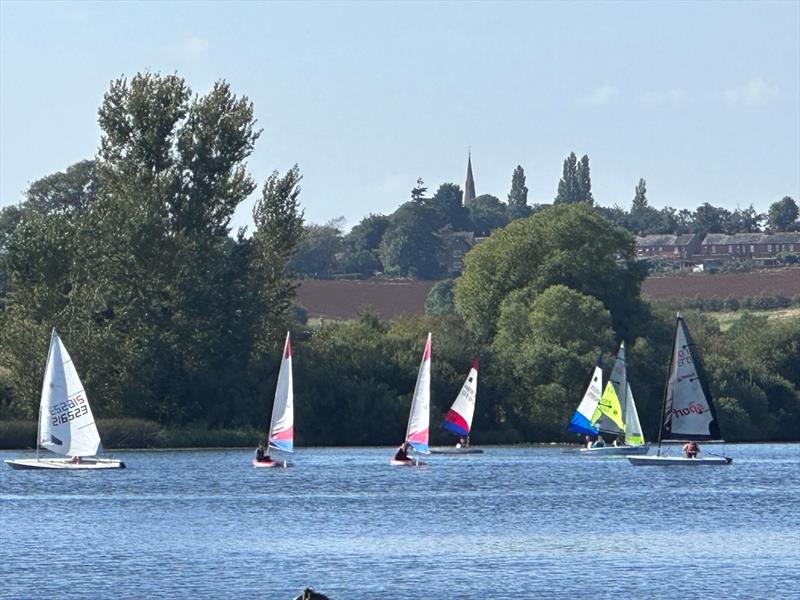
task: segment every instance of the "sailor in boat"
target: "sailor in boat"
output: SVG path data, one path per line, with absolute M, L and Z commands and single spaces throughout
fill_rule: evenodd
M 256 459 L 256 462 L 268 462 L 271 460 L 268 454 L 265 452 L 265 448 L 263 443 L 259 443 L 258 447 L 257 447 L 255 455 Z
M 592 445 L 592 448 L 599 448 L 604 447 L 606 446 L 605 441 L 602 435 L 598 435 L 597 440 L 596 439 Z
M 460 437 L 455 447 L 458 448 L 466 448 L 470 445 L 469 444 L 468 438 Z
M 683 453 L 685 458 L 693 459 L 697 457 L 700 451 L 699 445 L 695 441 L 691 441 L 686 443 L 683 447 Z
M 614 447 L 619 447 L 624 446 L 624 442 L 621 437 L 622 436 L 617 436 L 612 443 Z
M 587 434 L 584 439 L 585 439 L 585 444 L 587 449 L 588 449 L 592 448 L 593 444 L 593 443 L 590 436 Z
M 400 461 L 408 461 L 413 460 L 408 456 L 408 452 L 410 449 L 408 442 L 404 442 L 398 450 L 393 460 Z
M 82 460 L 80 456 L 73 456 L 71 460 L 71 463 L 74 464 L 81 464 L 82 462 Z

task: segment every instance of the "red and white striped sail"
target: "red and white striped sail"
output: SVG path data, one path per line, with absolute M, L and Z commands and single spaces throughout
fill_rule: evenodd
M 269 435 L 269 445 L 279 450 L 293 452 L 293 423 L 294 419 L 293 402 L 293 386 L 291 361 L 292 355 L 289 331 L 287 334 L 280 369 L 277 382 Z
M 474 360 L 468 376 L 450 410 L 449 410 L 442 423 L 442 427 L 461 437 L 465 437 L 469 436 L 474 413 L 475 406 L 478 372 L 478 361 Z
M 427 339 L 412 401 L 405 440 L 418 452 L 429 453 L 430 394 L 431 343 L 431 334 L 429 333 Z

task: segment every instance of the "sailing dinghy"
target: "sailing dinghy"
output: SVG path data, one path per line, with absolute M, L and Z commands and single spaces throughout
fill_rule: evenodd
M 422 361 L 419 368 L 418 375 L 410 409 L 409 418 L 405 440 L 405 444 L 412 450 L 419 453 L 429 454 L 430 390 L 431 348 L 431 335 L 429 332 L 425 346 Z M 403 460 L 391 459 L 389 464 L 397 466 L 419 466 L 427 464 L 417 459 L 410 458 Z
M 17 459 L 4 461 L 13 469 L 97 470 L 125 468 L 125 463 L 118 460 L 96 458 L 97 454 L 102 450 L 100 438 L 86 394 L 71 358 L 57 332 L 54 328 L 51 337 L 40 402 L 36 459 Z M 42 447 L 61 457 L 39 457 Z
M 472 454 L 483 453 L 482 449 L 469 447 L 469 436 L 474 413 L 478 373 L 478 361 L 474 359 L 470 372 L 452 406 L 442 421 L 440 426 L 466 442 L 459 442 L 455 447 L 431 449 L 432 454 Z
M 620 345 L 615 363 L 608 382 L 592 417 L 591 424 L 601 433 L 616 435 L 617 439 L 624 438 L 624 444 L 585 448 L 581 449 L 581 454 L 585 456 L 612 456 L 645 455 L 649 450 L 649 446 L 645 443 L 632 392 L 627 377 L 625 345 L 623 341 Z
M 292 356 L 290 338 L 290 332 L 287 333 L 276 387 L 268 439 L 268 447 L 283 452 L 293 452 L 293 422 L 294 418 L 293 403 L 293 386 L 291 360 Z M 292 465 L 284 460 L 276 460 L 272 459 L 259 461 L 254 459 L 252 463 L 255 468 L 264 468 L 287 467 Z
M 662 416 L 662 424 L 659 431 L 658 451 L 656 456 L 629 456 L 627 460 L 636 466 L 684 466 L 727 465 L 732 463 L 732 458 L 721 456 L 708 456 L 700 458 L 690 458 L 675 456 L 665 456 L 661 454 L 661 442 L 723 441 L 711 394 L 693 341 L 683 318 L 678 312 L 669 374 L 665 388 Z

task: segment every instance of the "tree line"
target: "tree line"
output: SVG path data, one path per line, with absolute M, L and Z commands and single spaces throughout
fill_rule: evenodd
M 35 419 L 50 329 L 57 326 L 78 368 L 97 418 L 141 418 L 168 428 L 266 428 L 285 330 L 293 331 L 297 444 L 389 444 L 402 439 L 425 334 L 433 331 L 433 419 L 447 411 L 475 356 L 481 361 L 474 438 L 477 442 L 567 441 L 566 423 L 582 394 L 599 351 L 610 361 L 617 344 L 626 341 L 631 384 L 647 436 L 655 435 L 675 316 L 644 302 L 639 290 L 647 268 L 635 259 L 634 236 L 596 211 L 590 198 L 588 158 L 565 165 L 564 198 L 547 207 L 526 209 L 524 172 L 518 167 L 507 206 L 523 213 L 466 254 L 462 276 L 439 287 L 438 314 L 386 322 L 366 313 L 354 321 L 308 326 L 294 305 L 294 265 L 309 234 L 300 204 L 301 173 L 297 167 L 256 184 L 244 166 L 259 136 L 251 103 L 220 81 L 207 95 L 194 95 L 181 78 L 147 73 L 112 82 L 100 108 L 101 139 L 96 157 L 33 183 L 21 205 L 3 209 L 0 222 L 0 419 Z M 796 439 L 800 426 L 800 319 L 771 321 L 748 314 L 723 333 L 716 323 L 696 313 L 688 321 L 704 356 L 726 435 L 731 439 Z M 421 219 L 442 227 L 474 219 L 455 186 L 445 184 L 430 196 L 421 180 L 395 220 L 383 228 L 374 214 L 351 231 L 366 251 L 405 253 L 404 227 L 418 226 Z M 230 218 L 237 205 L 258 188 L 252 235 L 230 231 Z M 434 441 L 446 441 L 444 433 L 434 432 Z
M 453 261 L 454 250 L 458 252 L 458 232 L 466 232 L 477 237 L 486 237 L 516 220 L 525 218 L 550 206 L 546 204 L 529 205 L 525 171 L 519 164 L 512 173 L 511 186 L 505 202 L 490 194 L 482 194 L 464 204 L 462 188 L 454 183 L 442 183 L 432 195 L 420 177 L 411 191 L 410 200 L 399 206 L 391 215 L 369 214 L 345 234 L 344 219 L 340 217 L 325 224 L 305 224 L 305 234 L 288 268 L 300 277 L 321 279 L 343 277 L 369 278 L 378 275 L 393 277 L 407 277 L 432 280 L 449 277 L 460 273 L 461 264 Z M 640 179 L 635 187 L 630 208 L 597 206 L 592 193 L 590 161 L 587 154 L 578 159 L 574 151 L 564 160 L 562 174 L 553 204 L 585 204 L 613 223 L 636 235 L 702 233 L 747 233 L 800 230 L 797 204 L 789 195 L 772 204 L 766 214 L 758 213 L 753 206 L 732 210 L 705 203 L 693 211 L 668 207 L 659 210 L 648 204 L 646 180 Z

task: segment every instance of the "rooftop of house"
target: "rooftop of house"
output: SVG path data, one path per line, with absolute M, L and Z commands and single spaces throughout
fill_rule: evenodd
M 683 234 L 679 235 L 669 234 L 659 234 L 655 235 L 649 235 L 636 238 L 636 245 L 641 248 L 671 246 L 688 246 L 695 238 L 697 234 Z
M 760 233 L 717 234 L 713 233 L 707 234 L 702 243 L 703 246 L 714 245 L 760 244 L 800 244 L 800 232 L 779 232 L 770 234 Z

